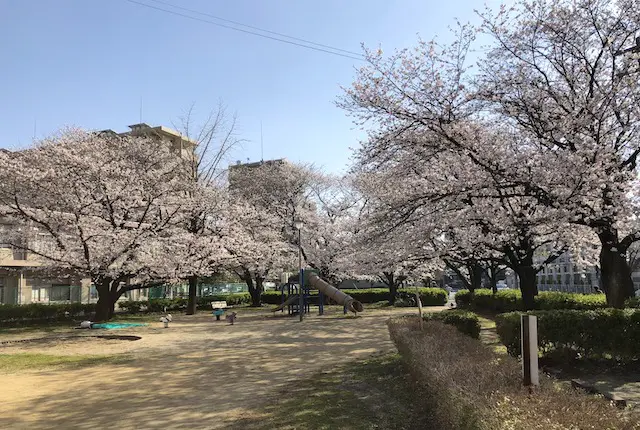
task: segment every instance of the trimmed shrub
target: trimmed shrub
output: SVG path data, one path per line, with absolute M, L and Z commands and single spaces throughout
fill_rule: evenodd
M 276 290 L 269 290 L 262 293 L 261 298 L 263 304 L 276 305 L 281 303 L 281 292 Z
M 197 308 L 201 310 L 211 310 L 211 302 L 218 301 L 226 301 L 229 306 L 235 306 L 240 305 L 247 304 L 251 302 L 251 297 L 249 293 L 229 293 L 225 294 L 219 294 L 197 297 Z
M 389 290 L 385 288 L 372 288 L 368 289 L 347 289 L 341 290 L 346 294 L 350 295 L 352 297 L 356 300 L 362 303 L 372 303 L 389 300 Z
M 128 313 L 139 313 L 143 312 L 147 309 L 148 305 L 148 301 L 135 301 L 129 300 L 127 301 L 121 301 L 117 303 L 118 308 L 122 310 L 123 312 Z
M 488 289 L 478 289 L 472 294 L 467 290 L 458 291 L 455 296 L 457 307 L 464 309 L 469 309 L 488 312 L 495 312 L 500 313 L 511 312 L 523 309 L 522 296 L 520 290 L 502 290 L 494 294 Z M 570 309 L 583 310 L 598 309 L 607 307 L 605 294 L 581 294 L 557 292 L 540 292 L 535 298 L 535 303 L 536 309 L 544 310 L 563 309 Z
M 158 299 L 151 299 L 148 301 L 147 310 L 149 312 L 163 312 L 166 307 L 166 312 L 173 311 L 177 311 L 186 309 L 187 305 L 187 298 L 176 298 L 172 299 L 166 298 L 160 298 Z
M 475 339 L 479 339 L 481 327 L 479 319 L 475 313 L 463 310 L 447 310 L 440 312 L 430 313 L 423 315 L 424 320 L 427 321 L 431 320 L 444 322 L 443 323 L 455 326 L 458 330 Z
M 4 323 L 27 321 L 32 322 L 56 321 L 83 316 L 87 316 L 95 311 L 95 304 L 70 303 L 66 304 L 49 304 L 34 303 L 22 305 L 0 305 L 0 321 Z
M 639 429 L 640 425 L 606 401 L 601 398 L 576 391 L 566 386 L 557 384 L 554 380 L 542 374 L 539 388 L 532 392 L 521 384 L 521 367 L 516 359 L 497 353 L 477 340 L 463 334 L 453 327 L 437 321 L 425 321 L 423 332 L 418 330 L 418 318 L 394 318 L 388 323 L 391 336 L 411 375 L 424 410 L 429 411 L 432 427 L 444 430 L 496 430 L 519 429 L 523 430 L 574 429 Z
M 476 289 L 472 294 L 471 298 L 472 304 L 472 309 L 475 308 L 479 310 L 495 310 L 497 303 L 496 297 L 494 297 L 492 290 L 488 289 Z M 501 302 L 506 302 L 506 300 L 502 298 Z
M 389 290 L 386 288 L 372 288 L 370 289 L 347 289 L 341 290 L 363 304 L 375 303 L 389 300 Z M 439 288 L 419 288 L 418 290 L 423 306 L 440 306 L 446 304 L 447 300 L 447 292 Z M 266 304 L 276 305 L 281 303 L 281 292 L 273 289 L 262 293 L 262 301 Z M 415 288 L 404 288 L 398 290 L 398 294 L 397 298 L 409 302 L 415 298 Z M 311 290 L 310 295 L 314 296 L 318 294 L 318 290 Z M 415 301 L 411 302 L 415 307 Z
M 536 308 L 542 310 L 567 309 L 586 310 L 607 308 L 606 297 L 604 294 L 580 294 L 556 292 L 540 292 L 536 298 Z
M 459 308 L 464 309 L 468 309 L 471 307 L 471 303 L 472 297 L 471 292 L 468 290 L 460 290 L 455 294 L 455 298 L 456 306 Z
M 540 350 L 544 356 L 552 356 L 557 359 L 594 358 L 611 357 L 622 360 L 640 359 L 640 310 L 630 309 L 598 309 L 596 310 L 566 310 L 534 311 L 527 314 L 537 315 L 538 335 L 538 342 Z M 508 353 L 515 356 L 520 354 L 520 312 L 513 312 L 496 316 L 496 328 L 501 341 L 507 348 Z
M 230 293 L 226 294 L 218 294 L 199 297 L 196 297 L 196 307 L 200 310 L 210 310 L 211 306 L 210 303 L 214 301 L 226 301 L 229 306 L 235 306 L 250 303 L 250 295 L 247 293 Z M 186 309 L 188 302 L 188 298 L 180 297 L 182 298 L 166 299 L 152 299 L 147 302 L 140 302 L 147 312 L 162 312 L 166 306 L 167 311 L 178 311 Z
M 441 288 L 419 287 L 418 291 L 422 305 L 425 306 L 442 306 L 446 304 L 448 300 L 448 295 L 447 291 Z M 407 296 L 415 297 L 415 288 L 403 288 L 398 291 L 398 297 L 409 297 Z
M 634 298 L 627 299 L 625 302 L 625 307 L 632 308 L 640 308 L 640 297 L 632 297 Z

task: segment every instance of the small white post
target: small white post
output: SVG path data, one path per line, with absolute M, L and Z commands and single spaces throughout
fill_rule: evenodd
M 419 293 L 419 289 L 417 285 L 416 286 L 416 290 L 415 294 L 416 298 L 416 302 L 418 307 L 419 325 L 420 331 L 423 331 L 423 310 L 421 301 Z
M 521 317 L 521 344 L 523 375 L 523 384 L 526 386 L 539 386 L 538 354 L 537 327 L 537 320 L 536 316 L 523 314 Z

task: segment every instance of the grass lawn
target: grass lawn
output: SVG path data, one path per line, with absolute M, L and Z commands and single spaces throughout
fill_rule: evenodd
M 72 355 L 64 356 L 34 353 L 18 353 L 16 354 L 0 354 L 0 373 L 10 373 L 18 371 L 33 370 L 46 370 L 64 368 L 75 368 L 103 364 L 116 364 L 128 361 L 131 358 L 121 355 Z
M 21 335 L 25 334 L 27 335 L 34 332 L 45 333 L 52 333 L 66 329 L 70 328 L 70 323 L 65 321 L 66 322 L 57 322 L 41 323 L 37 324 L 33 323 L 28 325 L 21 325 L 10 327 L 0 327 L 0 335 Z
M 235 424 L 232 428 L 253 429 L 363 429 L 430 429 L 426 414 L 419 408 L 408 378 L 397 354 L 390 354 L 326 370 L 309 379 L 298 381 L 292 381 L 290 386 L 281 390 L 274 396 L 272 404 L 257 411 L 253 417 L 244 419 Z

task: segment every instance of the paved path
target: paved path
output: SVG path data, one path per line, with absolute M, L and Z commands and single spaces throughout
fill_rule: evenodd
M 629 373 L 622 375 L 609 374 L 602 372 L 595 374 L 584 373 L 579 375 L 578 379 L 584 387 L 589 387 L 589 390 L 604 394 L 610 398 L 620 399 L 624 400 L 627 404 L 636 408 L 640 408 L 640 373 Z M 480 340 L 486 345 L 491 347 L 497 352 L 506 354 L 506 348 L 501 342 L 496 330 L 496 325 L 494 320 L 483 316 L 479 316 L 481 327 Z M 569 381 L 576 375 L 568 376 L 564 376 L 558 372 L 554 372 L 554 375 L 561 380 Z
M 0 375 L 0 429 L 153 429 L 157 428 L 186 429 L 219 428 L 249 415 L 256 406 L 273 401 L 272 393 L 320 370 L 329 371 L 339 363 L 393 350 L 385 322 L 389 316 L 412 312 L 411 308 L 366 312 L 359 318 L 326 317 L 312 317 L 301 324 L 291 318 L 274 318 L 265 313 L 241 316 L 235 326 L 212 322 L 211 316 L 179 317 L 169 329 L 145 328 L 130 331 L 142 336 L 143 340 L 127 343 L 126 352 L 135 358 L 126 363 L 56 371 Z M 87 345 L 86 353 L 95 353 Z

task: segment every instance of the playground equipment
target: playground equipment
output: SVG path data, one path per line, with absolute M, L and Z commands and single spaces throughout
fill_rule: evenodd
M 96 323 L 89 321 L 82 321 L 79 327 L 74 327 L 81 329 L 118 329 L 134 327 L 139 327 L 144 326 L 147 324 L 139 323 Z
M 172 318 L 171 314 L 166 314 L 160 318 L 160 322 L 162 322 L 165 329 L 169 327 L 169 322 L 173 321 L 172 320 Z
M 302 283 L 299 279 L 293 282 L 288 282 L 281 287 L 282 299 L 281 304 L 272 310 L 275 312 L 282 311 L 287 307 L 289 315 L 299 314 L 302 302 L 302 313 L 310 313 L 310 307 L 313 301 L 317 300 L 317 305 L 319 309 L 319 314 L 323 316 L 324 310 L 325 295 L 340 305 L 343 305 L 345 314 L 349 311 L 356 313 L 364 311 L 363 304 L 321 279 L 318 275 L 315 270 L 308 269 L 303 271 Z M 310 289 L 318 289 L 318 295 L 311 296 Z M 300 301 L 300 294 L 302 294 L 302 301 Z
M 333 300 L 338 304 L 344 306 L 346 310 L 356 313 L 364 310 L 362 303 L 354 299 L 342 291 L 332 286 L 322 279 L 315 273 L 310 272 L 307 280 L 310 285 L 316 288 L 320 292 Z
M 227 302 L 225 301 L 212 301 L 211 304 L 213 310 L 212 314 L 215 316 L 217 321 L 220 321 L 220 317 L 225 314 L 226 309 L 232 308 L 232 306 L 228 306 Z

